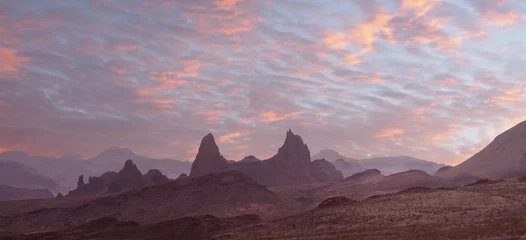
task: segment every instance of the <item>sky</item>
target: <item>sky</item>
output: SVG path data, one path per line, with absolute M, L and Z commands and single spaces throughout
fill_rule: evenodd
M 282 144 L 288 128 L 303 137 L 313 155 L 324 148 L 333 149 L 348 157 L 357 158 L 396 155 L 405 155 L 453 165 L 464 161 L 490 142 L 499 133 L 526 119 L 526 0 L 454 0 L 450 1 L 400 0 L 309 0 L 77 0 L 1 0 L 0 5 L 0 151 L 21 150 L 33 155 L 61 156 L 67 153 L 78 153 L 87 159 L 112 146 L 129 147 L 139 154 L 151 157 L 193 160 L 202 137 L 211 131 L 226 159 L 238 160 L 250 154 L 262 159 L 272 156 Z

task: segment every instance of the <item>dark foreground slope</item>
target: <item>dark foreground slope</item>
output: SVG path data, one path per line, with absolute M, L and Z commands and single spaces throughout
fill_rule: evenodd
M 0 219 L 0 228 L 15 232 L 47 231 L 58 230 L 87 223 L 96 219 L 104 217 L 112 217 L 122 221 L 135 221 L 141 224 L 150 224 L 166 220 L 188 216 L 210 214 L 220 217 L 225 217 L 246 214 L 256 214 L 264 218 L 279 217 L 298 211 L 301 206 L 299 202 L 279 195 L 269 190 L 248 177 L 236 171 L 228 171 L 179 181 L 173 181 L 167 184 L 150 187 L 115 195 L 99 198 L 71 208 L 46 208 L 33 211 L 6 216 Z
M 256 215 L 245 215 L 227 218 L 218 218 L 211 215 L 202 215 L 204 216 L 187 217 L 146 225 L 142 225 L 133 221 L 118 221 L 114 218 L 101 218 L 79 226 L 60 231 L 30 234 L 17 234 L 4 232 L 2 239 L 9 240 L 40 240 L 44 239 L 63 240 L 87 239 L 108 240 L 135 240 L 181 239 L 188 240 L 195 240 L 210 239 L 214 235 L 224 234 L 225 231 L 231 229 L 246 225 L 251 225 L 260 222 L 260 218 Z

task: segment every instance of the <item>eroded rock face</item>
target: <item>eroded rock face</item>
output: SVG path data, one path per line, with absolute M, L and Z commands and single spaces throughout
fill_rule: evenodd
M 192 166 L 191 170 L 190 177 L 202 176 L 207 174 L 221 172 L 229 170 L 227 160 L 222 156 L 212 134 L 207 134 L 202 140 L 197 154 Z
M 286 134 L 286 138 L 284 144 L 279 148 L 278 153 L 270 159 L 282 163 L 308 163 L 311 161 L 310 156 L 310 152 L 307 145 L 302 140 L 301 136 L 295 134 L 289 129 Z

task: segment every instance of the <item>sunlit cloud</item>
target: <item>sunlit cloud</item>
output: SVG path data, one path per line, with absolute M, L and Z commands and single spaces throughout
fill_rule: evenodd
M 348 40 L 345 34 L 343 33 L 335 33 L 337 34 L 332 34 L 328 35 L 324 38 L 324 42 L 327 47 L 333 49 L 340 49 L 346 47 L 348 44 Z
M 376 136 L 377 138 L 381 138 L 388 139 L 394 141 L 398 141 L 402 139 L 405 132 L 405 130 L 401 128 L 386 128 L 377 133 Z
M 262 158 L 272 156 L 278 148 L 284 132 L 290 128 L 302 136 L 313 153 L 324 148 L 338 149 L 350 157 L 361 158 L 371 155 L 403 154 L 455 165 L 475 153 L 501 131 L 525 118 L 524 60 L 520 55 L 526 48 L 521 39 L 526 34 L 524 5 L 519 1 L 466 0 L 462 1 L 428 1 L 424 0 L 327 2 L 313 1 L 252 1 L 230 0 L 198 1 L 125 1 L 110 7 L 104 0 L 93 4 L 68 3 L 67 12 L 59 0 L 46 1 L 46 7 L 36 0 L 27 0 L 13 5 L 12 1 L 0 1 L 0 145 L 5 149 L 60 156 L 67 152 L 77 152 L 89 158 L 111 145 L 122 145 L 160 157 L 193 160 L 202 135 L 211 132 L 215 134 L 225 156 L 235 160 L 252 154 Z M 466 127 L 479 135 L 465 134 Z
M 395 41 L 393 36 L 392 31 L 388 24 L 391 17 L 388 13 L 377 13 L 374 18 L 370 19 L 358 24 L 358 26 L 352 29 L 351 32 L 354 41 L 357 46 L 361 48 L 362 52 L 370 52 L 373 48 L 373 44 L 378 38 L 378 34 L 384 34 L 388 40 L 392 43 Z
M 0 46 L 0 72 L 8 72 L 17 73 L 19 68 L 20 67 L 30 61 L 30 58 L 24 57 L 17 55 L 17 51 L 15 49 L 11 49 L 3 47 Z

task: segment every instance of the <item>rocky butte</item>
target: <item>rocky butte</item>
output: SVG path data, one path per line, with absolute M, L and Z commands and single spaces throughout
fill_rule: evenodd
M 210 173 L 221 172 L 228 170 L 236 170 L 244 174 L 249 176 L 261 184 L 268 186 L 291 185 L 338 181 L 344 178 L 342 173 L 335 168 L 331 163 L 323 159 L 311 161 L 309 149 L 300 136 L 295 134 L 290 129 L 286 134 L 285 142 L 279 149 L 276 155 L 266 160 L 256 161 L 257 160 L 233 162 L 229 163 L 221 154 L 212 134 L 206 135 L 201 142 L 198 153 L 192 167 L 190 177 L 195 177 L 204 175 Z M 256 159 L 252 155 L 249 159 Z

